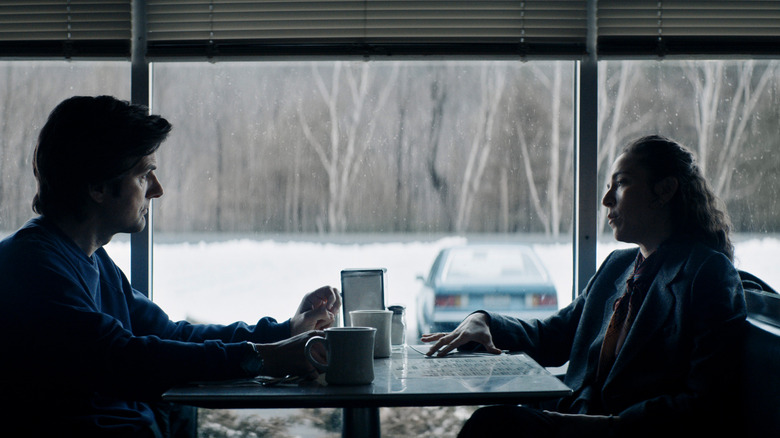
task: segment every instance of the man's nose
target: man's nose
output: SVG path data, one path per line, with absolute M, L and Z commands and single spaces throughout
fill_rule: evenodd
M 152 174 L 150 177 L 151 179 L 151 183 L 148 189 L 147 194 L 147 198 L 158 198 L 162 196 L 164 192 L 162 187 L 159 181 L 156 176 Z

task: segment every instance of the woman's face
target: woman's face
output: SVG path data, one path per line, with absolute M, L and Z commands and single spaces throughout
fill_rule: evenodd
M 624 153 L 618 157 L 612 166 L 610 179 L 602 203 L 608 210 L 608 220 L 616 240 L 623 242 L 638 244 L 646 255 L 651 252 L 670 235 L 669 220 L 669 210 L 660 199 L 654 186 L 650 184 L 649 175 L 646 169 L 640 166 L 637 160 L 629 153 Z

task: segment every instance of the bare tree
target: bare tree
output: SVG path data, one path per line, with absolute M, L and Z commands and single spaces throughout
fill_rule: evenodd
M 765 62 L 761 72 L 753 59 L 734 64 L 734 73 L 729 75 L 727 62 L 700 62 L 687 61 L 684 65 L 684 70 L 693 88 L 695 96 L 694 115 L 694 124 L 697 136 L 696 150 L 702 171 L 708 176 L 716 193 L 726 202 L 732 195 L 732 180 L 740 152 L 745 150 L 748 126 L 756 113 L 756 109 L 762 98 L 766 96 L 765 90 L 778 73 L 778 61 Z
M 449 207 L 450 189 L 450 185 L 447 177 L 437 166 L 441 149 L 441 138 L 445 108 L 448 97 L 447 81 L 444 78 L 441 70 L 437 70 L 433 80 L 430 82 L 430 96 L 432 103 L 430 112 L 431 116 L 430 128 L 426 132 L 427 137 L 424 142 L 428 145 L 429 152 L 426 157 L 426 167 L 428 176 L 431 186 L 439 201 L 447 221 L 446 230 L 451 231 L 453 220 Z
M 307 142 L 316 153 L 328 176 L 327 232 L 343 232 L 347 227 L 346 209 L 348 204 L 350 191 L 366 149 L 370 147 L 377 118 L 389 95 L 397 76 L 398 66 L 395 62 L 390 75 L 382 85 L 376 105 L 369 108 L 369 89 L 375 77 L 371 72 L 370 63 L 361 63 L 358 67 L 350 66 L 344 67 L 344 62 L 334 62 L 330 83 L 327 83 L 316 63 L 312 63 L 312 73 L 317 90 L 326 107 L 327 135 L 321 135 L 313 129 L 312 124 L 303 107 L 303 100 L 299 100 L 298 109 L 298 119 Z M 346 82 L 348 96 L 347 103 L 348 110 L 344 110 L 339 104 L 342 93 L 342 82 Z M 359 138 L 359 132 L 366 132 L 365 137 Z M 361 131 L 367 127 L 367 131 Z
M 493 134 L 493 129 L 497 115 L 497 107 L 501 100 L 506 83 L 506 72 L 503 66 L 492 63 L 483 65 L 481 72 L 481 100 L 479 109 L 473 114 L 478 118 L 476 122 L 476 130 L 472 138 L 466 166 L 463 173 L 455 225 L 455 231 L 462 232 L 467 230 L 475 199 L 479 193 L 483 175 L 494 143 Z
M 536 214 L 543 226 L 546 235 L 555 237 L 559 237 L 563 221 L 562 212 L 563 202 L 571 202 L 562 195 L 562 186 L 567 183 L 562 178 L 569 178 L 572 167 L 572 135 L 568 136 L 566 142 L 562 142 L 562 121 L 563 64 L 555 61 L 552 70 L 542 69 L 537 66 L 531 67 L 534 79 L 540 83 L 549 97 L 550 106 L 549 117 L 549 144 L 544 145 L 543 150 L 548 152 L 545 169 L 535 166 L 527 138 L 529 134 L 520 123 L 515 125 L 517 135 L 532 205 Z M 537 129 L 531 144 L 541 145 L 543 141 L 542 137 L 545 131 Z M 547 177 L 540 177 L 539 172 L 545 172 Z

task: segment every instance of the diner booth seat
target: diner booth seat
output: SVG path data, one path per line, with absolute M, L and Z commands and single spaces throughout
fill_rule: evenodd
M 745 326 L 743 349 L 743 367 L 741 371 L 739 401 L 741 406 L 745 437 L 780 437 L 780 295 L 764 282 L 749 274 L 741 271 L 747 306 L 748 316 Z

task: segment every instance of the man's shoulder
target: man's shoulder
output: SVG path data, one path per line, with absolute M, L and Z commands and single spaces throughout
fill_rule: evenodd
M 53 253 L 62 244 L 61 239 L 46 223 L 42 218 L 38 217 L 30 220 L 23 226 L 15 232 L 3 239 L 0 243 L 0 254 L 15 257 L 26 255 Z
M 16 231 L 7 236 L 0 241 L 0 257 L 7 257 L 12 256 L 22 248 L 26 246 L 31 242 L 41 239 L 42 235 L 40 226 L 34 220 L 30 220 L 23 226 Z
M 0 242 L 0 273 L 9 278 L 28 279 L 32 276 L 37 277 L 46 274 L 46 278 L 51 278 L 50 274 L 63 275 L 67 277 L 73 277 L 89 269 L 90 262 L 67 237 L 57 229 L 37 218 L 30 221 L 17 231 Z

